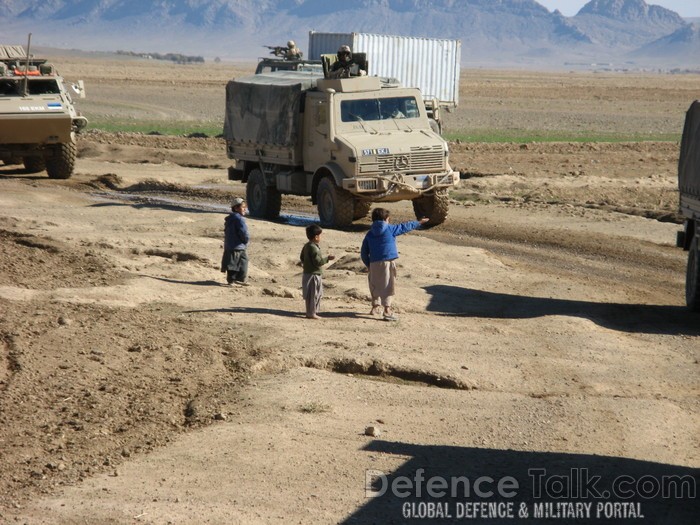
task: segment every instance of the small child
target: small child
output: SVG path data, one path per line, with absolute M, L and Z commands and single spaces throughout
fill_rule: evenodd
M 303 247 L 300 255 L 300 259 L 303 266 L 302 286 L 303 296 L 306 306 L 306 317 L 310 319 L 321 319 L 318 315 L 321 299 L 323 295 L 322 272 L 322 266 L 335 259 L 335 256 L 331 255 L 327 257 L 322 256 L 319 245 L 322 228 L 315 224 L 311 224 L 306 229 L 306 234 L 309 241 Z

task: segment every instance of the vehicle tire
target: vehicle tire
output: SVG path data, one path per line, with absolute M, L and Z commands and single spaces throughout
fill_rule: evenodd
M 77 144 L 72 140 L 66 143 L 60 144 L 54 147 L 53 154 L 45 160 L 46 168 L 49 178 L 54 179 L 69 179 L 73 173 L 75 163 L 75 159 L 77 155 Z
M 16 165 L 23 164 L 23 158 L 21 157 L 11 157 L 9 158 L 1 159 L 5 165 Z
M 696 312 L 700 312 L 700 248 L 697 233 L 693 239 L 689 248 L 687 269 L 686 278 L 686 303 L 689 309 Z
M 363 218 L 367 216 L 372 206 L 372 202 L 359 199 L 354 199 L 354 205 L 353 220 L 358 220 Z
M 344 227 L 352 224 L 354 213 L 354 199 L 350 193 L 338 187 L 330 177 L 324 177 L 319 183 L 317 191 L 317 205 L 321 224 L 324 226 L 335 227 Z
M 277 189 L 267 185 L 263 174 L 259 169 L 255 169 L 249 175 L 246 188 L 246 196 L 248 207 L 252 216 L 261 218 L 274 219 L 279 217 L 281 208 L 281 195 Z
M 412 200 L 415 215 L 417 219 L 427 217 L 431 220 L 424 226 L 429 227 L 443 223 L 448 216 L 449 202 L 448 192 L 444 191 L 442 192 L 437 192 L 430 196 L 425 196 Z
M 441 126 L 435 119 L 430 118 L 429 121 L 430 126 L 432 131 L 433 131 L 439 135 L 443 134 L 442 133 Z
M 30 173 L 36 173 L 44 171 L 46 168 L 46 164 L 44 158 L 36 156 L 22 158 L 21 164 L 22 162 L 25 168 L 25 172 Z

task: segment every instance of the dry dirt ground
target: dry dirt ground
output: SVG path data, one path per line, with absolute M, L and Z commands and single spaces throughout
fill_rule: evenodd
M 282 221 L 250 220 L 251 287 L 228 288 L 218 270 L 224 218 L 231 196 L 245 193 L 242 185 L 225 180 L 228 163 L 221 140 L 90 132 L 81 136 L 76 174 L 65 182 L 25 173 L 16 166 L 0 166 L 0 523 L 449 523 L 635 523 L 689 525 L 698 522 L 699 400 L 700 319 L 683 308 L 685 253 L 675 247 L 677 143 L 452 144 L 451 162 L 465 178 L 455 191 L 447 224 L 400 237 L 398 323 L 387 323 L 370 316 L 366 281 L 358 251 L 369 221 L 324 234 L 323 250 L 338 257 L 326 270 L 322 321 L 304 320 L 297 258 L 314 211 L 307 198 L 284 197 Z M 643 123 L 663 132 L 677 132 L 691 99 L 692 77 L 473 72 L 463 77 L 463 107 L 449 117 L 454 127 L 487 128 L 491 122 L 541 129 L 572 129 L 583 119 L 589 130 L 627 132 Z M 223 67 L 195 85 L 160 65 L 114 61 L 92 69 L 67 58 L 68 72 L 86 79 L 92 100 L 82 111 L 108 106 L 122 117 L 137 108 L 161 109 L 165 118 L 216 119 L 225 80 L 235 70 Z M 439 495 L 441 479 L 450 485 L 459 477 L 470 480 L 469 490 Z M 413 218 L 409 203 L 389 206 L 396 220 Z M 590 493 L 580 494 L 584 478 L 602 477 Z M 497 482 L 504 478 L 510 494 L 498 493 Z M 473 503 L 503 504 L 494 507 L 468 507 Z M 364 435 L 372 425 L 380 434 Z

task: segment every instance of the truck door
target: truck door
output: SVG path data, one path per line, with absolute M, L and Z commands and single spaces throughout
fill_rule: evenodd
M 318 167 L 326 163 L 330 158 L 330 111 L 328 99 L 322 96 L 307 96 L 304 117 L 303 157 L 304 161 L 304 170 L 311 173 L 315 172 Z

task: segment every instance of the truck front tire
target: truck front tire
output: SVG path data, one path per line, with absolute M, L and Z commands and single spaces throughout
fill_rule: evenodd
M 77 155 L 77 144 L 72 140 L 69 142 L 55 146 L 51 155 L 45 159 L 46 168 L 49 178 L 54 179 L 69 179 L 73 173 L 76 155 Z
M 696 312 L 700 311 L 700 256 L 698 242 L 698 235 L 696 234 L 692 241 L 689 249 L 687 269 L 686 280 L 686 303 L 689 309 Z
M 372 202 L 359 199 L 354 199 L 354 205 L 353 220 L 359 220 L 365 218 L 368 214 L 371 208 Z
M 419 219 L 426 217 L 430 219 L 426 226 L 434 226 L 443 223 L 447 218 L 449 206 L 449 199 L 447 191 L 437 192 L 430 196 L 422 196 L 412 201 L 415 215 Z
M 324 177 L 319 183 L 317 193 L 317 203 L 320 221 L 323 226 L 336 227 L 345 227 L 352 223 L 354 215 L 354 204 L 352 194 L 338 187 L 330 177 Z
M 246 188 L 246 197 L 251 216 L 269 219 L 275 219 L 279 217 L 281 208 L 281 195 L 277 189 L 267 185 L 263 173 L 258 169 L 254 169 L 249 175 Z

